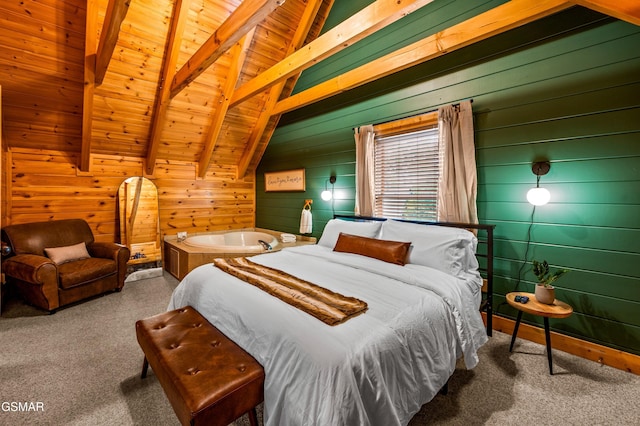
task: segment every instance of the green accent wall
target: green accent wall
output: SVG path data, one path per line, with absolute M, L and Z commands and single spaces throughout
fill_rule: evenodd
M 466 99 L 473 99 L 478 177 L 478 206 L 480 222 L 496 224 L 496 306 L 498 314 L 515 319 L 515 311 L 503 302 L 505 294 L 516 289 L 533 292 L 535 279 L 529 263 L 523 266 L 531 226 L 527 259 L 546 259 L 555 267 L 564 267 L 573 271 L 557 282 L 557 297 L 571 304 L 576 312 L 569 318 L 549 321 L 555 331 L 640 355 L 640 249 L 640 48 L 640 27 L 610 18 L 578 6 L 558 14 L 283 116 L 257 171 L 256 226 L 297 233 L 304 199 L 313 198 L 313 235 L 319 237 L 327 220 L 335 213 L 353 213 L 355 157 L 353 127 L 414 115 Z M 497 6 L 501 1 L 438 0 L 379 33 L 304 72 L 295 89 L 300 91 L 439 30 Z M 306 169 L 306 192 L 264 193 L 264 172 L 295 168 Z M 530 163 L 545 158 L 551 162 L 551 170 L 540 182 L 552 192 L 551 203 L 534 209 L 524 198 L 528 189 L 536 185 Z M 337 175 L 334 202 L 324 202 L 319 196 L 331 174 Z M 329 21 L 335 25 L 356 9 L 334 8 Z M 525 314 L 524 321 L 541 325 L 542 320 Z M 362 8 L 371 1 L 352 1 Z

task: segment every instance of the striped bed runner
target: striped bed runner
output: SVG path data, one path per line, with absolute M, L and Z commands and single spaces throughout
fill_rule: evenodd
M 213 261 L 214 266 L 248 283 L 313 316 L 331 326 L 339 324 L 366 311 L 367 303 L 356 298 L 344 296 L 317 285 L 298 278 L 280 270 L 257 264 L 243 257 L 235 258 L 218 258 Z

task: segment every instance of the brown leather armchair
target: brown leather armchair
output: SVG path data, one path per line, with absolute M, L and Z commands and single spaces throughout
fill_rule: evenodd
M 5 274 L 8 283 L 12 285 L 26 302 L 47 311 L 54 311 L 58 308 L 109 291 L 120 291 L 124 285 L 130 251 L 127 247 L 115 243 L 95 242 L 93 234 L 87 222 L 81 219 L 67 219 L 43 222 L 9 225 L 2 229 L 1 240 L 11 248 L 11 254 L 2 263 L 2 270 Z

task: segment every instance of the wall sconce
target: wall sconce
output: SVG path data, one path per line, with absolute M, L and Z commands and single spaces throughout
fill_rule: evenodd
M 527 194 L 527 199 L 531 204 L 535 206 L 539 206 L 547 204 L 550 200 L 550 192 L 545 188 L 539 188 L 540 177 L 547 174 L 550 169 L 550 163 L 547 161 L 543 161 L 541 162 L 534 162 L 532 166 L 532 172 L 537 176 L 536 187 L 529 190 Z
M 322 190 L 321 197 L 324 201 L 328 201 L 332 199 L 333 197 L 334 185 L 336 181 L 336 177 L 335 175 L 331 175 L 329 179 L 325 181 L 325 188 L 323 192 Z M 327 182 L 329 182 L 332 186 L 330 191 L 327 186 Z

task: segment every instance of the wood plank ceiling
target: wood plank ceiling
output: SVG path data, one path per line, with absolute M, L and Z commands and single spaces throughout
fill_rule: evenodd
M 305 69 L 435 0 L 378 0 L 328 32 L 318 36 L 334 0 L 3 0 L 0 10 L 0 83 L 10 98 L 10 108 L 5 108 L 4 135 L 9 146 L 80 153 L 78 169 L 89 171 L 92 154 L 118 155 L 144 158 L 146 174 L 152 175 L 158 161 L 177 160 L 198 163 L 198 175 L 203 177 L 212 164 L 236 165 L 238 178 L 255 169 L 282 114 L 361 85 L 575 5 L 585 6 L 640 26 L 640 3 L 636 0 L 514 0 L 290 97 L 298 76 Z

